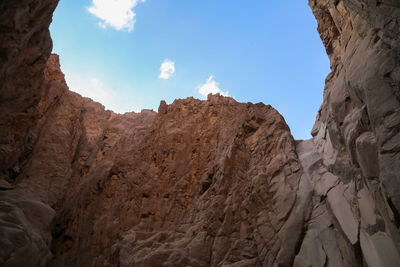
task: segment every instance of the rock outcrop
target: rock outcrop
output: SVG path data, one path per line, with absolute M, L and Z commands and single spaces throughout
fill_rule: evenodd
M 29 158 L 20 168 L 17 178 L 10 185 L 13 189 L 2 193 L 3 202 L 19 207 L 14 201 L 29 201 L 43 205 L 46 222 L 39 224 L 49 230 L 50 220 L 52 237 L 51 249 L 53 256 L 49 266 L 136 266 L 183 265 L 198 266 L 226 264 L 259 265 L 263 263 L 289 265 L 293 262 L 296 249 L 300 240 L 307 207 L 310 185 L 306 180 L 301 181 L 302 173 L 295 149 L 295 143 L 283 118 L 272 107 L 261 104 L 241 104 L 230 98 L 210 95 L 206 102 L 194 99 L 176 100 L 171 106 L 161 102 L 158 113 L 150 111 L 120 115 L 107 111 L 99 104 L 68 91 L 58 64 L 58 57 L 54 54 L 49 58 L 45 74 L 45 93 L 38 107 L 48 107 L 31 132 L 38 137 Z M 14 250 L 8 253 L 2 262 L 11 265 L 21 249 L 21 244 L 15 244 Z M 14 228 L 30 230 L 32 226 L 13 221 Z M 5 235 L 7 243 L 13 244 L 16 233 Z M 3 231 L 8 234 L 8 227 L 13 219 L 6 217 Z M 23 247 L 34 246 L 27 237 Z M 29 216 L 28 210 L 21 210 L 21 216 Z M 27 222 L 37 222 L 37 218 L 27 218 Z M 43 243 L 50 245 L 46 235 Z
M 0 6 L 0 99 L 1 103 L 0 108 L 1 115 L 0 120 L 1 129 L 0 134 L 0 171 L 1 179 L 15 179 L 18 174 L 18 165 L 27 159 L 32 149 L 34 142 L 31 131 L 40 115 L 40 110 L 36 107 L 41 100 L 44 80 L 43 71 L 52 48 L 52 43 L 48 29 L 50 24 L 53 12 L 58 2 L 53 0 L 42 1 L 32 0 L 22 1 L 1 1 Z
M 60 68 L 58 55 L 50 55 L 51 45 L 48 28 L 57 0 L 0 2 L 0 109 L 4 115 L 0 119 L 0 265 L 5 266 L 367 266 L 397 266 L 400 261 L 400 168 L 400 118 L 399 114 L 400 70 L 400 5 L 397 0 L 311 0 L 309 4 L 318 21 L 318 29 L 330 59 L 332 71 L 327 78 L 323 101 L 310 140 L 295 141 L 281 115 L 273 107 L 262 104 L 240 103 L 229 97 L 210 95 L 205 102 L 192 98 L 174 101 L 170 106 L 161 100 L 158 112 L 147 110 L 137 113 L 116 114 L 107 110 L 100 104 L 69 91 Z
M 377 266 L 398 266 L 400 262 L 399 250 L 400 246 L 399 228 L 400 224 L 400 58 L 400 1 L 327 1 L 311 0 L 309 3 L 318 21 L 318 30 L 330 59 L 332 72 L 328 75 L 324 92 L 324 99 L 312 131 L 313 139 L 298 143 L 298 151 L 304 170 L 309 173 L 314 185 L 312 211 L 308 224 L 310 226 L 299 254 L 296 259 L 301 267 L 313 261 L 314 266 L 321 266 L 325 258 L 328 265 L 337 266 L 357 266 L 349 260 L 354 257 L 358 258 L 358 265 Z M 336 244 L 332 247 L 332 231 L 329 227 L 340 230 L 341 235 L 336 240 Z M 318 251 L 318 255 L 310 256 L 310 250 Z

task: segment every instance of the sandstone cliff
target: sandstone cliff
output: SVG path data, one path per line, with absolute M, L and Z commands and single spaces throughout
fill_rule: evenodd
M 48 28 L 57 0 L 24 0 L 16 2 L 0 2 L 0 108 L 2 112 L 0 138 L 0 265 L 9 266 L 336 266 L 395 266 L 399 265 L 400 187 L 400 118 L 399 114 L 400 70 L 400 5 L 397 0 L 378 1 L 366 0 L 310 0 L 310 5 L 318 21 L 318 29 L 330 59 L 332 71 L 327 78 L 323 101 L 312 133 L 315 138 L 304 141 L 294 141 L 282 116 L 271 107 L 263 104 L 239 103 L 231 98 L 210 95 L 206 102 L 191 98 L 175 101 L 171 105 L 161 102 L 158 112 L 147 110 L 137 113 L 115 114 L 96 102 L 69 91 L 60 68 L 58 56 L 50 55 L 51 45 Z

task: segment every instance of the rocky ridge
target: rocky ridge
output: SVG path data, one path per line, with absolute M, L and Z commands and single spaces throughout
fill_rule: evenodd
M 25 1 L 0 3 L 0 108 L 2 112 L 0 138 L 0 265 L 10 266 L 303 266 L 396 266 L 400 261 L 399 164 L 400 18 L 400 4 L 395 0 L 380 1 L 364 0 L 311 0 L 309 4 L 318 21 L 318 29 L 330 59 L 332 72 L 327 77 L 323 100 L 310 140 L 294 141 L 281 114 L 265 104 L 238 103 L 234 99 L 210 94 L 206 102 L 191 98 L 174 101 L 171 105 L 161 102 L 158 112 L 147 110 L 137 113 L 115 114 L 96 102 L 69 91 L 60 68 L 58 55 L 50 55 L 51 43 L 48 28 L 57 0 Z

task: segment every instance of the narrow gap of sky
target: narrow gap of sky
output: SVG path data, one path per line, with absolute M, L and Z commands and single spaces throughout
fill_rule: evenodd
M 213 0 L 191 1 L 160 0 L 61 0 L 55 12 L 50 29 L 53 40 L 53 52 L 60 55 L 61 65 L 70 89 L 101 103 L 107 108 L 120 113 L 145 109 L 157 109 L 161 99 L 170 103 L 177 98 L 195 97 L 204 99 L 207 93 L 219 93 L 233 97 L 240 102 L 261 102 L 272 105 L 283 115 L 295 139 L 308 139 L 323 96 L 324 80 L 329 71 L 329 62 L 318 34 L 316 21 L 306 1 L 291 0 L 277 1 L 254 0 L 250 1 L 217 1 Z

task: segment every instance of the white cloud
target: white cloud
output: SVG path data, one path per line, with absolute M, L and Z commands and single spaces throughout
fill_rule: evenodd
M 159 78 L 164 79 L 169 79 L 175 72 L 175 62 L 171 61 L 172 60 L 165 59 L 163 63 L 161 65 L 160 69 L 160 73 Z
M 117 30 L 121 30 L 132 31 L 136 22 L 135 18 L 136 14 L 133 9 L 141 2 L 145 2 L 147 0 L 92 0 L 92 5 L 88 9 L 89 12 L 97 17 L 102 20 L 98 24 L 103 30 L 108 26 L 115 28 Z
M 216 82 L 213 75 L 211 75 L 206 82 L 202 85 L 197 87 L 199 94 L 200 94 L 205 97 L 207 97 L 208 94 L 216 94 L 218 93 L 224 96 L 228 96 L 229 91 L 223 92 L 219 86 L 219 83 Z
M 71 72 L 65 71 L 65 76 L 68 86 L 70 90 L 76 92 L 85 97 L 88 97 L 95 101 L 100 103 L 105 106 L 105 108 L 113 111 L 119 113 L 123 113 L 133 111 L 138 112 L 141 110 L 134 107 L 133 104 L 135 101 L 134 97 L 130 95 L 115 91 L 108 86 L 99 79 L 95 77 L 85 77 L 75 72 Z

